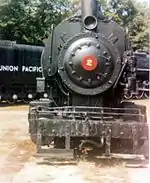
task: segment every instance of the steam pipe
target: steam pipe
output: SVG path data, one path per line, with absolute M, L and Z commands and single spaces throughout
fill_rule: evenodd
M 82 20 L 84 28 L 88 30 L 92 30 L 96 29 L 98 22 L 97 18 L 98 16 L 98 11 L 97 0 L 81 0 L 81 10 Z

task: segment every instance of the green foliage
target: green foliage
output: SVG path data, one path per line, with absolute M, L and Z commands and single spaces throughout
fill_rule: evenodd
M 63 19 L 67 16 L 68 11 L 70 4 L 67 0 L 59 0 L 55 1 L 45 0 L 10 0 L 12 1 L 8 4 L 0 7 L 0 13 L 1 17 L 0 22 L 0 31 L 1 39 L 16 40 L 20 43 L 37 44 L 42 44 L 42 40 L 47 37 L 51 30 L 52 25 L 56 25 L 57 24 Z
M 18 0 L 8 0 L 4 5 L 5 0 L 0 0 L 0 17 L 1 15 L 0 24 L 0 33 L 1 39 L 15 40 L 19 43 L 36 44 L 43 44 L 43 40 L 48 36 L 51 31 L 52 25 L 57 25 L 62 20 L 66 17 L 70 15 L 77 10 L 78 10 L 80 2 L 79 0 Z M 148 28 L 145 20 L 144 19 L 144 13 L 146 6 L 145 4 L 136 3 L 132 0 L 99 0 L 105 15 L 111 17 L 115 21 L 125 28 L 128 27 L 130 37 L 132 41 L 132 45 L 134 49 L 148 49 Z
M 117 15 L 117 20 L 119 20 L 120 21 L 121 19 L 121 26 L 127 26 L 129 22 L 131 22 L 132 21 L 134 17 L 137 13 L 138 12 L 134 5 L 132 0 L 111 0 L 109 3 L 109 5 L 107 9 L 107 11 L 111 11 L 114 15 Z
M 145 5 L 141 4 L 137 4 L 132 0 L 110 0 L 107 5 L 107 8 L 105 8 L 105 15 L 111 17 L 112 17 L 112 19 L 125 28 L 128 28 L 130 39 L 131 40 L 133 49 L 135 50 L 140 49 L 138 50 L 143 50 L 147 51 L 149 47 L 148 33 L 148 29 L 144 16 L 144 11 Z
M 132 46 L 134 50 L 143 50 L 148 51 L 149 44 L 148 39 L 149 41 L 148 26 L 147 28 L 146 23 L 144 19 L 142 14 L 138 14 L 133 20 L 132 23 L 129 24 L 129 32 L 130 38 L 132 41 Z

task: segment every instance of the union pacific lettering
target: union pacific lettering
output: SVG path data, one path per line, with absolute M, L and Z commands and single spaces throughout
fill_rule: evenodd
M 28 66 L 22 66 L 22 72 L 42 72 L 42 69 L 43 68 L 39 67 L 33 66 L 35 67 L 31 66 L 27 67 Z
M 41 73 L 42 71 L 42 67 L 32 66 L 24 66 L 20 67 L 18 66 L 4 65 L 0 65 L 0 72 L 28 72 L 32 73 L 33 72 L 37 72 Z
M 9 72 L 14 72 L 19 71 L 19 67 L 17 66 L 13 66 L 9 65 L 11 66 L 6 65 L 4 66 L 5 65 L 0 65 L 0 72 L 4 71 Z

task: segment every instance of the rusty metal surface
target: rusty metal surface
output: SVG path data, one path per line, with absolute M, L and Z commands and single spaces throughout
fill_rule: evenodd
M 107 130 L 107 126 L 111 128 L 111 136 L 112 138 L 131 139 L 133 138 L 133 128 L 136 128 L 136 132 L 140 138 L 141 139 L 147 139 L 147 130 L 148 126 L 146 124 L 134 122 L 135 123 L 117 122 L 102 122 L 104 123 L 93 121 L 86 121 L 86 122 L 79 120 L 73 121 L 56 119 L 54 120 L 46 118 L 40 118 L 37 122 L 39 123 L 41 131 L 42 134 L 46 134 L 50 136 L 66 136 L 67 130 L 68 129 L 70 136 L 93 136 L 97 137 L 105 135 Z
M 138 139 L 147 139 L 148 133 L 148 124 L 144 120 L 144 115 L 139 109 L 133 108 L 116 108 L 84 107 L 62 107 L 50 108 L 46 110 L 36 111 L 36 115 L 35 114 L 30 114 L 30 120 L 36 123 L 34 124 L 39 126 L 41 134 L 45 134 L 51 136 L 65 136 L 69 133 L 69 136 L 99 136 L 105 136 L 108 128 L 111 130 L 111 138 L 134 139 L 136 135 Z M 36 116 L 36 119 L 32 116 Z
M 55 142 L 54 138 L 64 138 L 60 143 L 59 141 L 58 147 L 66 150 L 75 149 L 79 147 L 83 142 L 88 143 L 91 137 L 91 143 L 89 144 L 93 144 L 96 148 L 101 149 L 104 154 L 108 156 L 112 153 L 116 153 L 120 152 L 124 153 L 139 154 L 139 149 L 144 141 L 148 139 L 149 134 L 145 107 L 140 105 L 136 105 L 133 103 L 128 103 L 127 105 L 123 104 L 121 108 L 99 107 L 76 106 L 58 107 L 52 107 L 39 105 L 30 107 L 29 117 L 30 133 L 35 135 L 37 148 L 37 152 L 40 153 L 44 144 L 49 146 L 52 142 L 56 143 Z M 96 142 L 96 138 L 102 147 L 96 147 L 93 143 Z M 60 146 L 61 142 L 63 144 L 61 148 Z M 80 138 L 80 142 L 76 139 Z M 119 144 L 115 147 L 115 143 Z M 119 143 L 115 139 L 120 141 Z M 91 150 L 87 148 L 87 151 Z M 83 150 L 79 150 L 79 153 Z M 126 140 L 128 142 L 126 145 Z

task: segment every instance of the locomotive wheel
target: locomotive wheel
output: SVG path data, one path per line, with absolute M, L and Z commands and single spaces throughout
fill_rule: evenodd
M 7 102 L 8 104 L 12 104 L 11 105 L 16 103 L 16 100 L 8 99 Z
M 149 92 L 144 92 L 144 97 L 147 99 L 149 99 Z
M 125 93 L 124 98 L 128 100 L 132 98 L 133 96 L 131 92 L 130 94 L 126 94 Z
M 139 93 L 135 96 L 137 100 L 138 99 L 142 99 L 144 93 L 139 91 Z
M 34 99 L 30 99 L 26 97 L 21 100 L 26 104 L 28 104 Z
M 29 104 L 30 100 L 28 99 L 22 99 L 22 100 L 25 104 Z
M 7 93 L 6 96 L 6 102 L 11 105 L 16 103 L 17 100 L 16 100 L 12 98 L 12 94 L 11 93 Z

